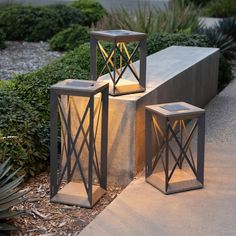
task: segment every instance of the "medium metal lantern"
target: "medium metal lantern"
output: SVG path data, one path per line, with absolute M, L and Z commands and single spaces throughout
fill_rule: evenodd
M 108 83 L 101 81 L 85 81 L 68 79 L 51 86 L 50 103 L 50 119 L 51 135 L 50 139 L 51 175 L 51 201 L 56 202 L 81 206 L 90 208 L 100 199 L 105 192 L 107 185 L 107 143 L 108 121 Z M 61 137 L 58 139 L 59 134 Z
M 164 193 L 167 194 L 202 188 L 204 183 L 204 156 L 205 134 L 205 111 L 202 109 L 186 103 L 184 102 L 179 102 L 175 103 L 159 104 L 146 106 L 146 181 Z M 198 133 L 194 139 L 195 132 Z
M 144 92 L 146 87 L 146 53 L 147 49 L 146 42 L 146 34 L 138 32 L 129 31 L 125 30 L 108 30 L 104 31 L 91 31 L 91 46 L 90 50 L 91 64 L 91 74 L 92 80 L 96 80 L 103 75 L 107 73 L 110 83 L 109 94 L 114 96 L 135 93 Z M 98 64 L 98 60 L 99 56 L 102 61 L 102 65 Z M 139 66 L 137 61 L 134 65 L 134 60 L 139 60 Z

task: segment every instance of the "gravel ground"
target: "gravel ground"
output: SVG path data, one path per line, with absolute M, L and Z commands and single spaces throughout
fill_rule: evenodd
M 21 74 L 31 72 L 36 70 L 42 67 L 47 64 L 51 61 L 55 59 L 60 57 L 63 53 L 49 51 L 48 43 L 44 42 L 37 43 L 21 42 L 16 42 L 10 41 L 12 42 L 6 42 L 7 48 L 3 50 L 0 50 L 0 80 L 7 80 L 11 79 L 14 73 Z
M 235 79 L 220 93 L 206 106 L 206 142 L 213 143 L 236 144 L 236 88 L 236 67 L 234 71 Z

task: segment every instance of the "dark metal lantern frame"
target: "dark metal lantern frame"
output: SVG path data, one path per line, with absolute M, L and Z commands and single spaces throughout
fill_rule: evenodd
M 51 145 L 50 149 L 51 161 L 51 201 L 56 202 L 81 206 L 90 208 L 98 201 L 105 192 L 107 185 L 107 149 L 108 115 L 108 83 L 102 82 L 71 80 L 66 80 L 51 86 L 50 97 L 50 107 Z M 74 102 L 74 97 L 88 97 L 88 102 L 84 111 L 83 115 L 80 115 L 77 109 L 81 108 Z M 97 128 L 100 121 L 101 123 L 101 140 L 98 142 L 102 145 L 99 158 L 96 148 Z M 81 156 L 84 146 L 88 151 L 87 161 L 88 165 L 85 169 L 82 164 Z M 75 135 L 72 134 L 72 123 L 75 118 L 78 120 L 79 125 Z M 58 145 L 58 126 L 59 120 L 60 115 L 61 127 L 60 132 L 62 137 L 61 140 L 61 149 Z M 81 177 L 81 181 L 73 181 L 73 177 L 76 169 L 78 169 Z M 100 99 L 96 107 L 94 102 L 96 94 L 101 94 Z M 76 117 L 71 117 L 72 108 L 75 109 Z M 98 180 L 98 184 L 94 184 L 95 175 Z M 84 140 L 79 140 L 80 134 Z M 89 125 L 85 128 L 86 120 Z M 66 185 L 62 185 L 66 178 Z M 63 158 L 65 162 L 63 167 L 62 162 Z M 95 121 L 95 114 L 97 118 L 97 124 Z M 78 141 L 80 146 L 78 147 Z M 66 97 L 66 106 L 65 104 Z
M 147 49 L 146 40 L 146 34 L 142 33 L 124 30 L 109 30 L 105 31 L 91 31 L 91 38 L 90 43 L 91 47 L 90 50 L 91 70 L 91 74 L 92 80 L 97 80 L 103 73 L 106 68 L 112 82 L 109 91 L 110 95 L 114 96 L 135 93 L 144 92 L 146 88 L 146 54 Z M 137 83 L 131 83 L 123 84 L 124 80 L 123 79 L 125 71 L 129 68 L 134 79 Z M 133 64 L 133 59 L 139 49 L 140 57 L 139 74 Z M 102 69 L 98 74 L 97 67 L 97 50 L 102 57 L 104 64 Z M 109 42 L 112 43 L 112 49 L 108 52 L 102 47 L 101 41 Z M 129 53 L 126 44 L 131 42 L 137 42 L 136 46 L 132 53 Z M 117 61 L 117 54 L 119 55 L 119 59 Z M 122 80 L 122 83 L 118 83 Z
M 182 103 L 177 103 L 154 105 L 146 107 L 146 164 L 145 169 L 146 177 L 146 181 L 164 193 L 168 194 L 190 190 L 202 188 L 204 183 L 204 159 L 205 127 L 205 111 L 189 104 L 181 102 Z M 197 153 L 194 161 L 194 154 L 191 147 L 191 143 L 196 130 L 198 130 L 197 139 Z M 191 120 L 195 121 L 191 126 L 191 130 L 187 129 L 186 122 Z M 190 170 L 187 172 L 183 171 L 183 161 Z M 178 172 L 178 177 L 173 182 L 173 177 L 176 172 Z M 158 166 L 161 171 L 159 173 L 155 170 Z M 172 110 L 166 110 L 164 109 L 169 106 Z M 172 147 L 174 143 L 177 147 Z M 172 161 L 172 165 L 170 165 L 170 161 Z M 190 171 L 192 175 L 190 178 Z

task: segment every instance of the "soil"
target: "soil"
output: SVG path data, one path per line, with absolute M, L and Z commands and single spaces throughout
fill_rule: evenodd
M 81 208 L 77 206 L 73 206 L 51 203 L 49 198 L 50 194 L 49 176 L 49 172 L 44 172 L 37 176 L 32 178 L 23 185 L 22 191 L 29 191 L 27 195 L 27 200 L 13 209 L 14 210 L 21 210 L 25 212 L 23 215 L 16 217 L 12 223 L 20 229 L 11 234 L 14 236 L 18 235 L 31 236 L 39 235 L 42 236 L 53 236 L 60 235 L 73 236 L 78 235 L 81 230 L 87 225 L 109 204 L 122 192 L 122 188 L 117 186 L 109 186 L 106 193 L 97 203 L 92 209 Z

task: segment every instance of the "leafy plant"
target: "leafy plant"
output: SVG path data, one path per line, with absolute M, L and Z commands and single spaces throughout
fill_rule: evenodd
M 18 171 L 19 170 L 17 170 L 12 173 L 10 173 L 12 166 L 9 164 L 11 159 L 7 159 L 4 163 L 0 164 L 0 233 L 9 231 L 16 230 L 16 227 L 15 227 L 10 224 L 9 225 L 9 220 L 18 215 L 22 213 L 21 211 L 12 211 L 11 208 L 16 205 L 23 202 L 25 200 L 24 196 L 26 192 L 18 192 L 19 188 L 19 186 L 23 180 L 23 176 L 16 178 L 15 177 Z
M 233 39 L 235 44 L 236 42 L 236 15 L 235 17 L 231 17 L 227 18 L 224 19 L 219 21 L 218 25 L 215 26 L 219 29 L 217 30 L 221 31 L 224 34 L 228 36 L 231 36 Z
M 185 0 L 186 4 L 189 4 L 190 2 L 195 4 L 197 6 L 204 6 L 211 1 L 213 0 Z
M 14 5 L 7 7 L 3 8 L 0 12 L 0 26 L 4 31 L 6 35 L 6 39 L 11 40 L 16 40 L 37 41 L 46 40 L 52 37 L 53 35 L 72 24 L 78 23 L 79 24 L 83 24 L 86 19 L 84 15 L 77 9 L 67 6 L 63 5 L 59 6 L 41 7 L 26 6 L 20 5 Z
M 79 9 L 81 12 L 85 14 L 87 18 L 86 25 L 89 26 L 96 23 L 99 20 L 105 15 L 107 14 L 105 9 L 104 9 L 100 3 L 95 0 L 74 0 L 76 1 L 72 2 L 72 6 Z
M 236 16 L 236 7 L 235 0 L 217 0 L 213 1 L 213 0 L 212 1 L 208 3 L 204 9 L 203 13 L 207 16 L 216 17 L 227 17 Z
M 210 46 L 219 48 L 221 53 L 227 60 L 231 60 L 235 58 L 235 54 L 236 46 L 234 42 L 232 37 L 228 35 L 224 34 L 218 26 L 217 26 L 213 28 L 204 28 L 200 30 L 199 29 L 199 33 L 203 34 L 207 36 L 210 42 Z
M 177 34 L 161 33 L 156 33 L 151 36 L 148 40 L 148 54 L 152 54 L 173 45 L 178 46 L 192 46 L 203 47 L 207 47 L 211 44 L 210 43 L 207 37 L 203 35 L 195 34 L 185 34 L 181 33 Z
M 171 33 L 182 32 L 190 33 L 195 30 L 199 27 L 198 15 L 198 11 L 194 5 L 190 3 L 186 6 L 184 0 L 174 0 L 170 6 L 164 9 L 155 8 L 149 4 L 147 4 L 143 7 L 140 5 L 134 10 L 132 12 L 124 8 L 121 8 L 117 10 L 113 10 L 111 14 L 105 17 L 96 25 L 96 29 L 110 29 L 121 28 L 129 30 L 136 31 L 144 32 L 150 35 L 157 32 L 167 32 Z
M 226 86 L 233 77 L 232 63 L 231 61 L 236 58 L 235 57 L 236 45 L 231 35 L 225 34 L 222 29 L 222 26 L 218 25 L 217 25 L 213 28 L 204 28 L 200 30 L 199 29 L 199 33 L 206 36 L 209 40 L 209 46 L 219 48 L 221 56 L 220 57 L 219 72 L 218 89 L 221 90 Z
M 4 87 L 0 89 L 0 160 L 4 160 L 10 158 L 12 159 L 12 166 L 13 170 L 21 168 L 21 169 L 17 174 L 26 176 L 27 177 L 32 176 L 42 171 L 46 166 L 48 155 L 49 129 L 45 122 L 40 119 L 40 114 L 31 106 L 20 98 L 11 88 Z
M 66 51 L 74 49 L 74 48 L 79 46 L 84 43 L 89 41 L 89 35 L 88 28 L 78 25 L 74 25 L 60 32 L 53 36 L 53 37 L 50 41 L 49 39 L 50 49 L 53 50 L 62 51 Z
M 0 49 L 4 49 L 6 47 L 5 42 L 5 36 L 4 32 L 0 29 Z

